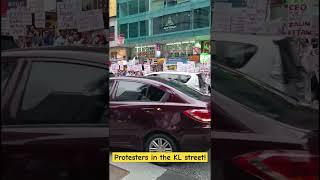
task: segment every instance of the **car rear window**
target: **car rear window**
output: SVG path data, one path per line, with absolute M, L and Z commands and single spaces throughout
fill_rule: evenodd
M 161 73 L 163 74 L 158 74 L 158 77 L 165 79 L 171 80 L 175 80 L 180 82 L 182 83 L 186 83 L 190 80 L 191 76 L 190 75 L 176 74 L 171 74 Z
M 213 45 L 212 46 L 212 53 L 214 61 L 223 65 L 227 66 L 231 68 L 240 68 L 244 66 L 256 53 L 258 48 L 254 45 L 250 44 L 236 42 L 220 41 L 212 41 Z
M 172 80 L 167 80 L 169 81 L 164 81 L 165 84 L 170 86 L 180 91 L 185 94 L 198 100 L 201 100 L 204 95 L 197 91 L 178 81 Z

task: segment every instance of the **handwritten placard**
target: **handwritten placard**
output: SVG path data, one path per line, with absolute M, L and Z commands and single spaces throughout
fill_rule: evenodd
M 60 29 L 74 29 L 77 27 L 76 24 L 76 20 L 74 11 L 72 1 L 65 1 L 61 2 L 57 2 L 57 28 Z
M 32 24 L 32 17 L 31 13 L 28 8 L 24 7 L 16 7 L 18 8 L 9 9 L 8 12 L 8 18 L 10 31 L 10 35 L 14 36 L 12 37 L 25 36 L 26 34 L 26 26 Z
M 104 29 L 104 25 L 102 11 L 101 9 L 95 9 L 97 10 L 82 11 L 79 13 L 78 24 L 78 31 L 81 32 L 87 31 Z

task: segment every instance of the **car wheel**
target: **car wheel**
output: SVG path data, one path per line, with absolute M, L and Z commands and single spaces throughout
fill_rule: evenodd
M 148 138 L 148 139 L 145 144 L 145 151 L 150 152 L 173 152 L 177 151 L 177 146 L 173 139 L 166 135 L 162 134 L 155 134 Z
M 148 152 L 174 152 L 178 150 L 177 145 L 174 141 L 173 139 L 166 135 L 162 134 L 155 134 L 148 138 L 145 144 L 145 151 Z M 153 163 L 160 166 L 167 166 L 171 163 L 162 162 L 164 163 Z

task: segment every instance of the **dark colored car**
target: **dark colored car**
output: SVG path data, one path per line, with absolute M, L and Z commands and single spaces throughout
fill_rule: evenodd
M 214 80 L 212 96 L 212 111 L 213 115 L 212 126 L 212 148 L 213 152 L 212 161 L 212 175 L 213 179 L 288 179 L 292 178 L 303 179 L 318 179 L 319 151 L 318 147 L 319 127 L 319 110 L 303 104 L 281 92 L 280 92 L 260 81 L 254 79 L 245 74 L 224 65 L 214 62 L 212 72 L 214 75 Z
M 105 64 L 106 60 L 105 49 L 98 49 L 65 47 L 61 48 L 51 48 L 3 51 L 1 59 L 1 119 L 2 127 L 1 131 L 2 151 L 2 179 L 88 179 L 107 178 L 109 131 L 105 109 L 108 105 L 107 86 L 108 69 Z
M 11 36 L 1 35 L 1 50 L 6 50 L 11 49 L 18 48 L 18 46 L 14 40 L 15 39 Z
M 128 77 L 115 77 L 110 79 L 109 89 L 110 101 L 110 146 L 141 151 L 200 151 L 207 150 L 210 146 L 210 97 L 202 94 L 177 81 L 171 80 L 167 80 L 155 77 L 140 78 Z

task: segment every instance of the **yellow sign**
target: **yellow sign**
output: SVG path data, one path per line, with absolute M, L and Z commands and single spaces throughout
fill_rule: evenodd
M 116 0 L 109 0 L 109 17 L 113 17 L 116 16 L 116 12 L 117 14 L 116 9 L 117 9 L 116 4 Z
M 208 153 L 206 152 L 113 152 L 112 155 L 112 162 L 208 162 Z

